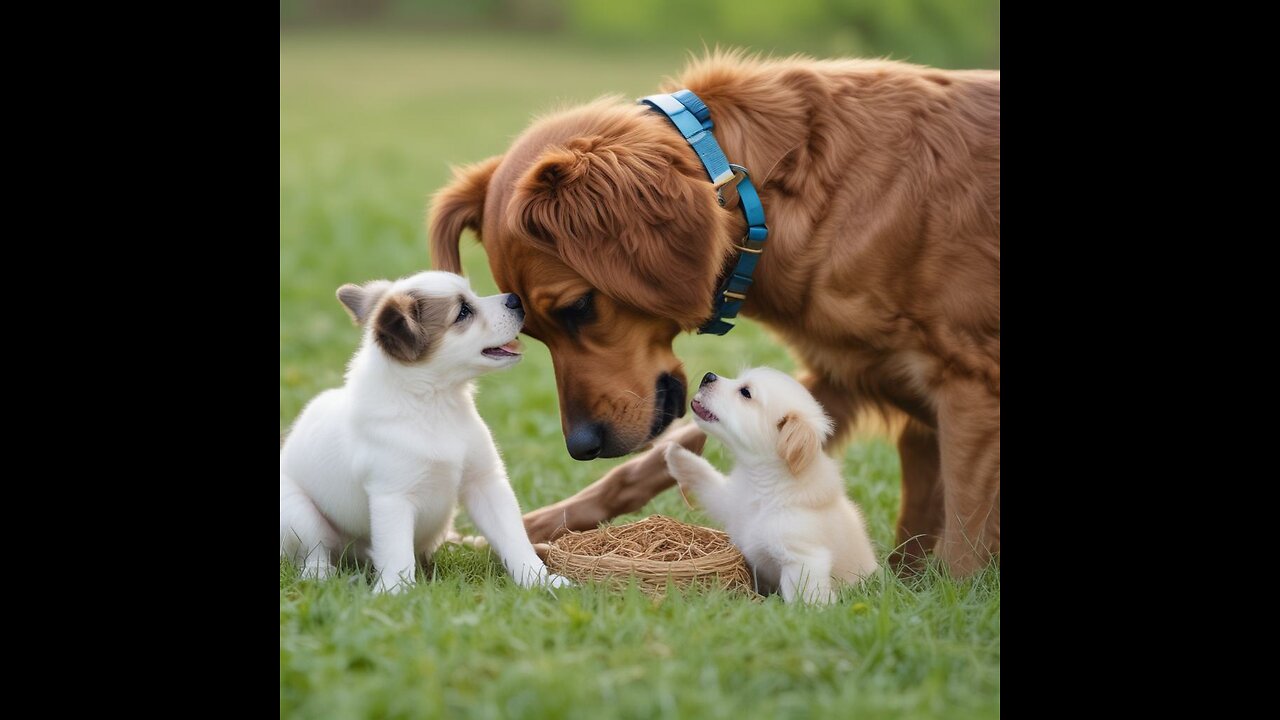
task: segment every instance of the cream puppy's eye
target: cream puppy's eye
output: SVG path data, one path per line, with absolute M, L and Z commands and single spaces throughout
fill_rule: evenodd
M 752 397 L 751 393 L 748 387 L 744 386 L 739 391 L 742 396 L 747 399 L 751 399 Z
M 471 315 L 472 311 L 469 305 L 465 302 L 462 302 L 459 313 L 454 322 L 455 324 L 463 321 Z

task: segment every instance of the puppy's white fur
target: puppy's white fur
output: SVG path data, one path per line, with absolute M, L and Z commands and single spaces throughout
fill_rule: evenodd
M 722 377 L 704 383 L 691 402 L 697 424 L 726 445 L 737 463 L 727 478 L 703 458 L 673 443 L 665 450 L 669 473 L 699 500 L 706 512 L 723 526 L 754 569 L 762 591 L 780 590 L 785 602 L 801 601 L 825 604 L 836 599 L 832 580 L 857 583 L 878 569 L 876 555 L 857 506 L 847 497 L 837 462 L 822 453 L 822 443 L 831 431 L 831 423 L 820 405 L 802 385 L 788 375 L 769 368 L 755 368 L 736 380 Z
M 344 387 L 323 392 L 308 404 L 295 423 L 281 451 L 280 500 L 280 553 L 300 563 L 307 575 L 327 576 L 341 554 L 373 561 L 379 592 L 414 584 L 417 555 L 429 558 L 450 533 L 458 499 L 519 585 L 563 585 L 569 581 L 548 572 L 527 539 L 521 513 L 494 441 L 475 408 L 473 377 L 516 364 L 521 356 L 493 351 L 515 339 L 523 323 L 523 309 L 506 307 L 507 295 L 476 297 L 465 278 L 445 272 L 425 272 L 393 282 L 383 281 L 341 287 L 337 295 L 364 330 L 361 346 L 349 364 Z

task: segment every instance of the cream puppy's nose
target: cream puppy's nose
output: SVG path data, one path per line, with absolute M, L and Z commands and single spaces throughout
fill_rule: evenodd
M 715 382 L 718 378 L 718 376 L 712 372 L 707 372 L 703 377 L 700 384 L 700 387 L 704 387 L 709 384 Z

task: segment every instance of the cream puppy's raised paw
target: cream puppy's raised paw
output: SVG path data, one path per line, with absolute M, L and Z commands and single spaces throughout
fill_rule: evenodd
M 425 272 L 392 282 L 384 280 L 338 288 L 337 297 L 363 331 L 362 343 L 349 365 L 344 386 L 321 393 L 305 407 L 283 444 L 280 461 L 280 553 L 301 565 L 305 576 L 326 578 L 342 553 L 373 562 L 378 591 L 397 591 L 413 584 L 419 559 L 429 558 L 452 533 L 452 522 L 459 500 L 515 581 L 522 586 L 562 586 L 569 581 L 548 571 L 526 537 L 520 510 L 492 436 L 475 408 L 473 378 L 511 366 L 521 359 L 515 343 L 525 315 L 520 299 L 514 293 L 477 298 L 464 277 L 444 272 Z
M 876 555 L 857 507 L 846 495 L 837 463 L 822 453 L 822 443 L 830 433 L 830 419 L 804 387 L 788 375 L 768 368 L 755 368 L 736 380 L 707 373 L 690 405 L 699 426 L 725 444 L 737 461 L 727 478 L 703 458 L 673 443 L 664 452 L 668 470 L 686 493 L 692 493 L 710 516 L 722 524 L 753 568 L 762 592 L 778 589 L 786 602 L 830 603 L 837 597 L 834 582 L 857 583 L 878 569 Z
M 690 500 L 690 494 L 700 498 L 704 508 L 707 502 L 716 503 L 722 498 L 723 487 L 728 480 L 706 459 L 688 450 L 677 443 L 672 442 L 668 444 L 664 454 L 669 474 L 676 479 L 682 493 Z

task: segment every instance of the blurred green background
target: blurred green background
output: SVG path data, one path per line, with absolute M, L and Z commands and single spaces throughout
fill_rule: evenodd
M 615 48 L 627 45 L 680 45 L 694 48 L 718 43 L 749 46 L 772 53 L 806 52 L 817 55 L 873 55 L 947 68 L 999 68 L 999 0 L 905 0 L 869 2 L 865 0 L 649 0 L 641 3 L 612 0 L 303 0 L 281 0 L 280 9 L 281 29 L 338 26 L 454 33 L 481 30 L 498 30 Z
M 283 433 L 310 397 L 338 384 L 360 337 L 333 295 L 339 284 L 408 275 L 429 267 L 425 223 L 429 196 L 448 180 L 450 164 L 473 162 L 504 151 L 535 115 L 612 92 L 628 99 L 650 93 L 705 46 L 730 45 L 777 54 L 880 55 L 951 68 L 998 67 L 998 2 L 801 0 L 626 3 L 597 1 L 480 0 L 476 2 L 291 0 L 280 3 L 280 428 Z M 974 582 L 905 584 L 889 576 L 824 613 L 710 595 L 659 607 L 641 596 L 617 597 L 585 588 L 551 597 L 516 592 L 487 554 L 460 548 L 442 554 L 433 583 L 400 597 L 374 597 L 340 577 L 326 583 L 299 582 L 295 571 L 281 567 L 281 716 L 462 716 L 650 717 L 845 716 L 860 709 L 876 717 L 993 717 L 999 714 L 999 574 L 993 569 Z M 513 486 L 525 510 L 554 502 L 581 488 L 624 459 L 577 463 L 565 452 L 550 358 L 544 346 L 529 339 L 520 365 L 480 379 L 478 405 L 505 457 Z M 898 456 L 887 439 L 865 435 L 840 455 L 850 495 L 861 506 L 882 556 L 891 549 L 899 496 Z M 690 379 L 710 370 L 729 375 L 754 364 L 794 369 L 786 350 L 757 325 L 744 319 L 724 338 L 682 335 L 675 346 Z M 496 293 L 482 249 L 468 235 L 462 242 L 465 271 L 480 294 Z M 668 491 L 622 522 L 657 512 L 701 525 L 712 522 Z M 731 462 L 713 441 L 707 456 L 723 469 Z

